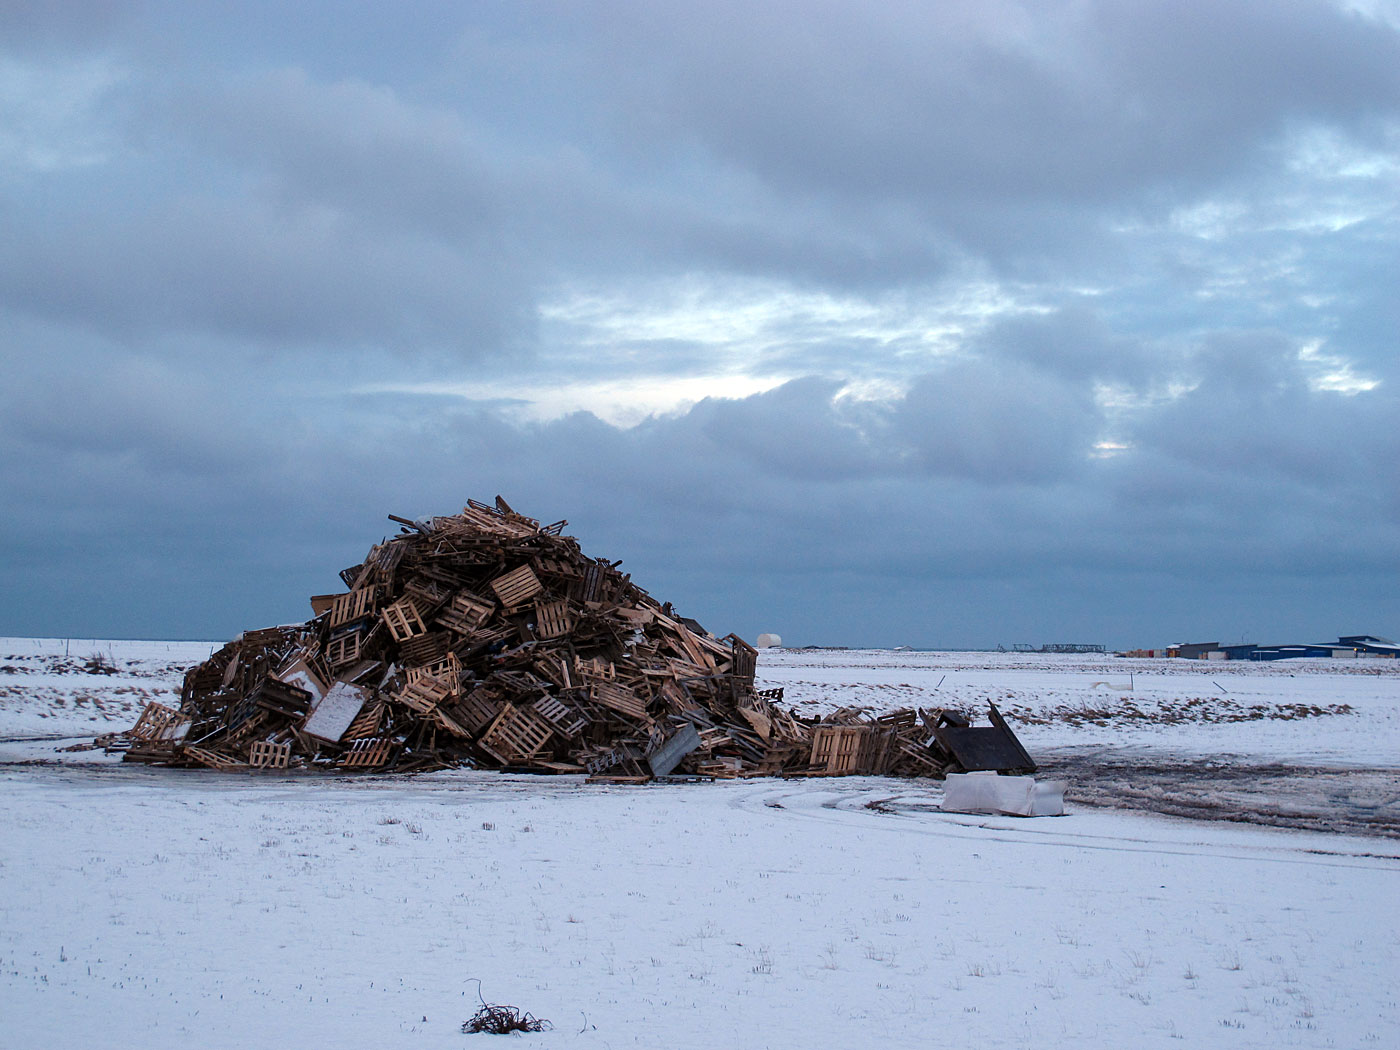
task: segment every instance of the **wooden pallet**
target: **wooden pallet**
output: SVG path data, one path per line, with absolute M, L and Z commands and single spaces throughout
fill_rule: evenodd
M 358 663 L 361 657 L 363 636 L 361 631 L 354 631 L 329 640 L 326 649 L 326 661 L 333 670 Z
M 611 682 L 595 680 L 589 684 L 589 699 L 633 719 L 647 720 L 647 703 L 631 689 Z
M 457 688 L 456 682 L 450 682 L 443 678 L 432 676 L 423 676 L 414 681 L 410 681 L 397 696 L 398 701 L 413 710 L 424 715 L 430 715 L 442 703 L 455 695 Z
M 311 692 L 301 687 L 270 677 L 263 678 L 249 695 L 254 698 L 258 707 L 271 713 L 294 719 L 303 718 L 309 711 L 312 700 Z
M 464 739 L 472 739 L 474 734 L 459 716 L 457 706 L 451 705 L 446 707 L 440 706 L 434 710 L 431 716 L 440 727 L 455 736 Z
M 535 632 L 538 639 L 549 639 L 563 636 L 569 632 L 573 625 L 574 618 L 567 598 L 554 601 L 535 603 Z
M 617 676 L 615 667 L 612 662 L 606 660 L 601 657 L 585 658 L 575 656 L 575 671 L 581 678 L 615 680 Z
M 599 600 L 602 591 L 603 573 L 603 566 L 596 561 L 591 561 L 585 566 L 582 577 L 574 589 L 582 602 L 594 602 Z
M 613 747 L 586 752 L 582 757 L 584 766 L 590 775 L 596 775 L 608 769 L 618 766 L 632 758 L 631 753 L 623 748 L 619 747 Z
M 857 772 L 862 740 L 866 733 L 865 726 L 832 726 L 814 728 L 812 737 L 811 767 L 828 775 L 848 775 Z
M 155 740 L 165 735 L 166 729 L 179 721 L 181 716 L 177 710 L 155 702 L 148 702 L 136 723 L 127 733 L 132 740 Z
M 340 765 L 344 768 L 379 768 L 388 762 L 393 741 L 386 739 L 361 739 L 353 742 L 350 749 L 340 760 Z
M 541 716 L 531 709 L 506 703 L 498 716 L 479 741 L 479 746 L 505 764 L 512 765 L 526 762 L 540 752 L 553 734 L 552 726 Z
M 244 764 L 240 762 L 234 757 L 217 752 L 192 746 L 186 746 L 181 750 L 184 756 L 194 760 L 207 767 L 222 771 L 226 771 L 243 768 Z
M 455 653 L 449 652 L 445 658 L 422 666 L 409 667 L 406 672 L 408 684 L 429 677 L 441 678 L 451 683 L 459 683 L 461 675 L 461 668 L 459 659 Z
M 289 765 L 291 747 L 291 743 L 273 743 L 266 741 L 257 741 L 250 746 L 249 765 L 253 768 L 287 769 Z
M 587 716 L 551 696 L 544 696 L 534 701 L 533 706 L 535 710 L 549 721 L 565 737 L 573 737 L 591 722 Z
M 462 636 L 468 636 L 488 621 L 495 608 L 495 604 L 464 591 L 459 593 L 438 612 L 434 622 L 441 625 Z
M 298 629 L 285 627 L 274 627 L 245 631 L 241 637 L 243 649 L 250 652 L 255 650 L 279 646 L 293 639 Z
M 423 666 L 440 662 L 447 658 L 450 651 L 449 646 L 450 635 L 442 630 L 417 635 L 403 642 L 399 649 L 400 658 L 405 666 Z
M 341 741 L 356 741 L 374 736 L 379 730 L 386 708 L 382 702 L 377 702 L 362 710 L 341 736 Z
M 887 772 L 890 763 L 898 757 L 897 732 L 891 728 L 870 724 L 849 726 L 822 726 L 812 729 L 811 771 L 829 775 L 869 774 L 878 775 Z
M 332 603 L 330 613 L 329 626 L 333 628 L 371 615 L 374 611 L 376 592 L 373 587 L 366 587 L 337 596 Z
M 520 607 L 542 591 L 543 587 L 530 565 L 526 564 L 491 581 L 490 585 L 505 608 L 512 609 Z
M 416 604 L 410 599 L 404 598 L 383 609 L 381 616 L 395 642 L 401 643 L 417 635 L 423 634 L 427 629 Z
M 546 555 L 537 555 L 533 560 L 533 566 L 537 573 L 572 580 L 580 579 L 580 575 L 577 569 L 568 561 L 564 559 Z
M 426 615 L 441 606 L 451 595 L 451 589 L 443 583 L 426 576 L 417 575 L 405 587 L 405 597 L 411 599 L 422 613 Z
M 450 713 L 455 720 L 473 732 L 482 732 L 500 715 L 502 708 L 502 698 L 499 692 L 490 686 L 483 685 L 478 687 L 454 704 Z
M 733 657 L 731 673 L 736 684 L 741 684 L 751 689 L 754 684 L 758 651 L 736 635 L 730 634 L 726 639 L 731 642 Z

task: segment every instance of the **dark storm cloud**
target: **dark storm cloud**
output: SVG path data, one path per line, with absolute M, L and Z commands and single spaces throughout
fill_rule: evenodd
M 975 644 L 1061 633 L 1126 645 L 1208 633 L 1394 630 L 1398 601 L 1381 586 L 1400 560 L 1400 429 L 1395 366 L 1400 34 L 1333 3 L 725 3 L 521 5 L 4 5 L 0 22 L 0 344 L 7 382 L 0 391 L 0 545 L 12 591 L 0 608 L 0 632 L 209 635 L 306 615 L 305 596 L 337 588 L 335 573 L 385 533 L 384 514 L 433 515 L 500 492 L 527 514 L 569 520 L 589 551 L 624 560 L 643 585 L 719 630 L 780 630 L 790 641 Z M 631 427 L 609 424 L 593 383 L 645 390 L 699 377 L 708 385 Z M 565 411 L 541 419 L 530 402 L 577 389 Z

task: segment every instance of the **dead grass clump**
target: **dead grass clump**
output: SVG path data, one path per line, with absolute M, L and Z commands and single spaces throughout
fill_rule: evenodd
M 540 1032 L 552 1030 L 552 1024 L 547 1020 L 536 1019 L 529 1013 L 522 1014 L 517 1008 L 510 1006 L 484 1003 L 478 1012 L 461 1026 L 462 1032 L 468 1034 L 484 1033 L 497 1034 L 508 1034 L 516 1032 Z

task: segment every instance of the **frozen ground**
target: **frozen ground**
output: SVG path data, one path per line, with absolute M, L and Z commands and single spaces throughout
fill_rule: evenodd
M 54 670 L 54 644 L 0 639 L 0 686 L 34 684 L 41 691 L 0 693 L 0 772 L 7 800 L 0 829 L 0 1045 L 7 1047 L 468 1046 L 491 1037 L 460 1034 L 482 980 L 486 997 L 552 1020 L 554 1032 L 521 1038 L 530 1045 L 571 1047 L 1032 1046 L 1386 1047 L 1400 1045 L 1400 931 L 1393 905 L 1400 887 L 1400 844 L 1376 826 L 1360 834 L 1245 826 L 1123 810 L 1110 793 L 1057 819 L 976 818 L 938 813 L 939 786 L 877 778 L 736 782 L 640 789 L 462 772 L 408 778 L 346 779 L 163 771 L 116 764 L 99 753 L 55 754 L 56 741 L 15 738 L 101 732 L 130 722 L 142 688 L 155 695 L 179 679 L 168 667 L 206 654 L 208 644 L 102 643 L 121 675 Z M 1395 772 L 1400 679 L 1392 667 L 1213 666 L 956 654 L 764 652 L 760 674 L 803 706 L 997 703 L 1024 716 L 1019 732 L 1033 754 L 1068 754 L 1131 779 L 1133 762 L 1187 768 L 1202 755 L 1218 769 L 1273 767 L 1326 773 L 1334 782 Z M 1247 722 L 1213 721 L 1261 705 L 1266 715 Z M 124 702 L 135 706 L 110 724 L 98 713 Z

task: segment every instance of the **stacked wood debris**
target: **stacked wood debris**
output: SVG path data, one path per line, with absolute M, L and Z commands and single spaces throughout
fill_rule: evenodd
M 873 719 L 854 709 L 807 721 L 778 706 L 783 691 L 755 689 L 756 650 L 734 634 L 719 640 L 646 593 L 612 562 L 585 556 L 560 522 L 547 526 L 517 513 L 498 497 L 495 507 L 473 501 L 460 514 L 417 521 L 390 516 L 403 530 L 370 549 L 364 561 L 339 573 L 347 591 L 312 597 L 313 618 L 303 624 L 248 631 L 186 674 L 179 709 L 151 703 L 119 743 L 128 761 L 220 769 L 311 769 L 409 772 L 459 766 L 533 772 L 574 773 L 637 781 L 666 776 L 725 777 L 762 774 L 835 775 L 858 773 L 935 776 L 969 767 L 954 735 L 968 724 L 954 713 L 901 711 Z

